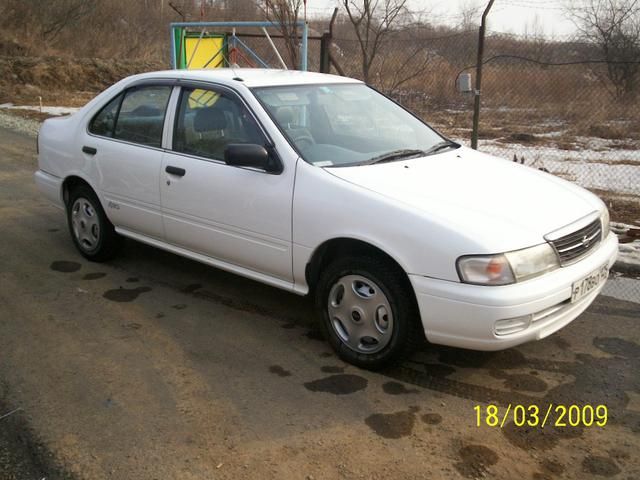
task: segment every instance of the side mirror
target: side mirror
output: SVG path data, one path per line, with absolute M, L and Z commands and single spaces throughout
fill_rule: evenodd
M 278 173 L 281 169 L 278 161 L 272 158 L 272 157 L 264 146 L 255 144 L 230 144 L 225 148 L 224 155 L 224 160 L 227 165 L 246 167 L 259 168 L 271 173 Z

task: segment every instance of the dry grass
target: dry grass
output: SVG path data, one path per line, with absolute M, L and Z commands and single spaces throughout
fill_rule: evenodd
M 608 206 L 612 220 L 623 223 L 640 225 L 640 201 L 637 197 L 621 195 L 608 190 L 594 189 L 589 189 L 594 193 L 600 197 Z

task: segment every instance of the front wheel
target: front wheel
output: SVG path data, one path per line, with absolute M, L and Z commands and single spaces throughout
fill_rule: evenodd
M 346 258 L 334 261 L 321 274 L 316 292 L 316 306 L 320 314 L 324 332 L 333 348 L 342 359 L 348 362 L 367 369 L 378 369 L 400 360 L 409 355 L 417 343 L 424 337 L 421 331 L 418 311 L 409 281 L 401 270 L 390 263 L 371 258 Z

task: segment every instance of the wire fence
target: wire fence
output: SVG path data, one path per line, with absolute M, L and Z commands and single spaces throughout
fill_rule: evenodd
M 537 39 L 523 39 L 503 34 L 491 34 L 486 37 L 479 132 L 479 150 L 543 170 L 578 184 L 594 192 L 607 203 L 613 221 L 621 224 L 623 231 L 640 227 L 640 85 L 632 85 L 636 91 L 621 96 L 609 78 L 609 66 L 593 47 L 572 41 L 553 42 Z M 423 117 L 428 123 L 451 138 L 469 145 L 471 140 L 474 93 L 458 93 L 455 81 L 461 72 L 474 75 L 477 50 L 477 30 L 471 31 L 439 36 L 421 36 L 417 34 L 387 41 L 369 72 L 368 81 Z M 363 78 L 362 59 L 357 39 L 334 38 L 334 55 L 346 75 Z M 626 254 L 640 262 L 640 238 L 623 236 Z M 632 282 L 633 288 L 632 295 L 640 300 L 640 282 Z M 634 80 L 640 84 L 640 73 Z
M 595 58 L 598 54 L 579 44 L 568 42 L 550 44 L 540 41 L 522 40 L 502 34 L 493 34 L 486 39 L 478 149 L 504 158 L 547 170 L 551 173 L 572 181 L 595 192 L 608 203 L 614 221 L 640 226 L 640 114 L 640 90 L 623 98 L 617 97 L 607 77 L 607 63 Z M 470 144 L 473 114 L 473 94 L 459 93 L 455 87 L 457 75 L 463 72 L 474 73 L 477 33 L 472 31 L 442 36 L 390 41 L 369 73 L 369 81 L 420 115 L 429 123 L 450 137 Z M 351 39 L 334 39 L 339 63 L 347 75 L 363 78 L 358 41 Z

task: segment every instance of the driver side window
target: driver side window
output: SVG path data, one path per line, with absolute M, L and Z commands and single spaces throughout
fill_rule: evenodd
M 262 145 L 266 142 L 255 121 L 244 105 L 228 94 L 207 89 L 183 88 L 181 93 L 176 124 L 173 139 L 173 150 L 180 152 L 217 160 L 224 160 L 224 152 L 227 145 L 232 144 L 258 144 Z

